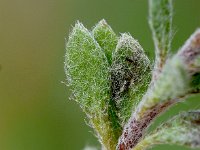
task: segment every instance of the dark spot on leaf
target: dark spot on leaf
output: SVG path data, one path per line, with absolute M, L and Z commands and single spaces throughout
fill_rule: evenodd
M 198 120 L 194 120 L 191 122 L 197 125 L 200 125 L 200 119 Z
M 131 63 L 135 62 L 131 59 L 127 57 L 126 56 L 126 61 L 130 62 Z

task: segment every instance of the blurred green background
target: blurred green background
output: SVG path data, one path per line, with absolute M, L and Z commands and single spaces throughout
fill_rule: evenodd
M 99 145 L 90 128 L 85 125 L 85 116 L 77 104 L 73 101 L 68 100 L 70 93 L 68 88 L 61 82 L 65 80 L 63 65 L 65 51 L 64 46 L 64 39 L 68 34 L 73 24 L 78 20 L 84 23 L 86 27 L 90 28 L 96 24 L 100 19 L 105 18 L 117 33 L 130 32 L 141 44 L 148 54 L 151 59 L 154 57 L 153 50 L 153 44 L 147 22 L 148 10 L 147 0 L 49 0 L 0 0 L 0 150 L 81 150 L 87 145 Z M 173 43 L 173 51 L 176 51 L 196 28 L 200 26 L 200 0 L 174 0 L 174 31 L 176 32 Z M 156 124 L 160 123 L 164 118 L 169 118 L 182 109 L 187 110 L 191 108 L 200 108 L 199 101 L 200 97 L 194 97 L 181 104 L 173 107 L 173 111 L 168 112 L 157 120 Z M 185 149 L 177 146 L 164 146 L 158 146 L 152 149 L 158 150 L 161 149 L 165 150 L 169 149 L 180 150 Z

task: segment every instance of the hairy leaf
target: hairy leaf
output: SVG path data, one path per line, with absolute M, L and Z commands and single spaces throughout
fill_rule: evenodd
M 164 64 L 167 59 L 168 52 L 169 52 L 171 47 L 172 31 L 172 0 L 149 0 L 149 24 L 153 35 L 154 45 L 155 45 L 156 61 L 155 68 L 158 72 L 162 68 Z
M 100 140 L 106 147 L 110 150 L 114 148 L 116 144 L 119 132 L 121 129 L 115 117 L 114 112 L 113 113 L 109 104 L 110 101 L 109 66 L 107 59 L 104 52 L 99 45 L 94 39 L 92 35 L 82 24 L 78 22 L 75 26 L 70 34 L 68 42 L 66 44 L 65 69 L 66 74 L 68 82 L 72 89 L 75 99 L 81 106 L 84 111 L 87 115 L 89 119 L 90 123 L 96 130 Z
M 176 116 L 169 120 L 165 123 L 161 125 L 157 129 L 142 140 L 134 149 L 135 150 L 144 150 L 144 148 L 154 145 L 159 144 L 174 144 L 188 147 L 193 148 L 200 148 L 200 110 L 194 110 L 196 111 L 184 112 Z
M 116 35 L 112 29 L 107 23 L 104 19 L 102 20 L 96 25 L 92 31 L 92 32 L 94 36 L 94 37 L 103 50 L 104 50 L 109 63 L 110 65 L 112 62 L 112 53 L 113 51 L 116 47 L 118 39 L 117 35 Z
M 145 54 L 142 47 L 140 45 L 131 35 L 124 33 L 126 34 L 122 34 L 118 42 L 116 49 L 113 53 L 113 62 L 111 68 L 111 77 L 112 85 L 111 90 L 112 98 L 116 103 L 116 107 L 117 107 L 119 111 L 119 115 L 122 120 L 122 124 L 127 121 L 130 116 L 132 111 L 133 111 L 134 103 L 138 102 L 141 98 L 144 92 L 145 92 L 150 81 L 150 70 L 151 72 L 150 66 L 150 62 L 148 58 Z

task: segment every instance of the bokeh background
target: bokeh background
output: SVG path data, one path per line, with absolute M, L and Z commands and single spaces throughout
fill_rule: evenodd
M 86 27 L 90 28 L 94 26 L 100 19 L 105 18 L 110 25 L 112 26 L 116 33 L 129 32 L 139 41 L 152 60 L 154 56 L 153 49 L 153 44 L 147 22 L 148 10 L 148 5 L 147 0 L 48 0 L 0 0 L 0 150 L 82 150 L 86 145 L 90 145 L 99 147 L 97 140 L 93 135 L 92 131 L 85 123 L 85 116 L 79 107 L 75 102 L 68 99 L 70 93 L 69 88 L 62 83 L 65 79 L 63 64 L 65 51 L 64 44 L 64 38 L 68 36 L 69 31 L 76 21 L 79 20 L 84 23 Z M 195 29 L 200 26 L 200 0 L 174 0 L 174 28 L 175 34 L 173 42 L 173 51 L 175 52 L 184 42 Z M 168 118 L 182 110 L 187 110 L 193 108 L 200 108 L 200 104 L 199 97 L 194 97 L 189 99 L 185 102 L 174 107 L 169 111 L 157 120 L 155 124 L 159 124 L 163 119 Z M 165 150 L 169 149 L 173 150 L 188 150 L 182 147 L 161 145 L 163 146 L 156 146 L 153 150 Z

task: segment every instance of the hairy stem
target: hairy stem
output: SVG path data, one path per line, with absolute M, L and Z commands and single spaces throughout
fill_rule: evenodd
M 174 103 L 174 101 L 170 101 L 166 103 L 161 105 L 158 105 L 154 107 L 143 115 L 143 119 L 139 120 L 136 118 L 135 114 L 132 116 L 128 123 L 125 127 L 123 131 L 123 133 L 120 139 L 119 144 L 117 148 L 119 150 L 128 150 L 131 148 L 132 148 L 137 145 L 140 140 L 143 136 L 144 132 L 149 125 L 155 117 L 156 117 L 167 108 L 172 104 Z

